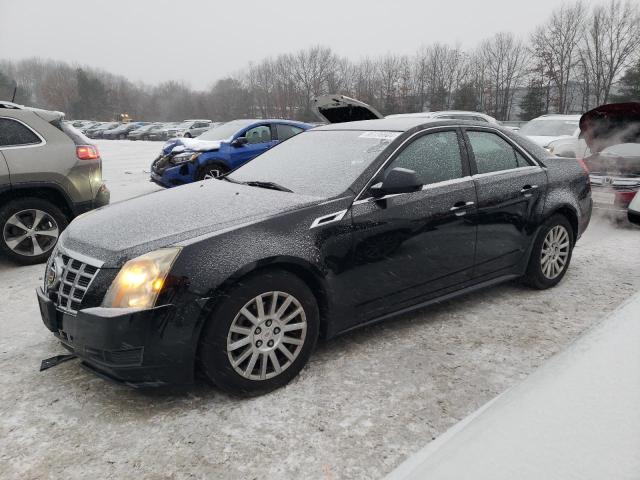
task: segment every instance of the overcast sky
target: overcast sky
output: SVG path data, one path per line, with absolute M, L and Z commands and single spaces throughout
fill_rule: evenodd
M 303 1 L 281 0 L 208 1 L 120 0 L 0 0 L 0 59 L 18 59 L 35 56 L 85 64 L 127 76 L 130 80 L 157 83 L 170 79 L 183 80 L 195 88 L 205 88 L 217 79 L 264 58 L 318 44 L 329 46 L 338 54 L 354 59 L 391 52 L 413 54 L 420 45 L 436 42 L 459 43 L 464 47 L 473 47 L 482 39 L 499 31 L 510 31 L 526 37 L 537 24 L 545 20 L 553 8 L 559 5 L 559 0 L 406 0 L 384 1 L 344 0 Z

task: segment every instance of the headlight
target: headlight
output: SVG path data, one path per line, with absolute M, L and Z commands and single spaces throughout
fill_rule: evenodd
M 173 157 L 173 163 L 177 165 L 177 164 L 181 164 L 186 162 L 195 160 L 200 154 L 198 153 L 186 153 L 184 154 L 180 154 Z
M 138 257 L 127 262 L 121 269 L 109 288 L 101 306 L 111 308 L 150 308 L 154 306 L 168 274 L 181 249 L 176 247 L 160 249 Z

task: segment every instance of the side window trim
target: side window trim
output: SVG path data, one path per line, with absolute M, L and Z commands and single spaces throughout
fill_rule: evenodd
M 382 169 L 374 175 L 374 179 L 380 172 L 382 172 L 400 156 L 404 151 L 408 147 L 414 142 L 427 135 L 442 132 L 447 132 L 451 131 L 455 133 L 460 154 L 462 174 L 460 178 L 469 176 L 469 167 L 466 149 L 460 134 L 459 128 L 455 127 L 438 127 L 438 128 L 421 131 L 408 139 L 394 151 L 386 161 Z M 430 185 L 443 183 L 459 179 L 451 179 L 443 181 L 426 184 L 423 185 L 423 187 Z
M 22 121 L 18 119 L 11 117 L 4 116 L 0 116 L 0 119 L 3 119 L 16 122 L 24 126 L 36 136 L 40 141 L 37 143 L 22 144 L 12 145 L 5 145 L 7 146 L 0 145 L 0 150 L 4 150 L 26 148 L 30 148 L 42 146 L 46 144 L 46 140 L 36 131 L 28 125 Z
M 518 171 L 533 168 L 537 169 L 542 167 L 530 154 L 518 145 L 511 139 L 498 130 L 490 127 L 479 126 L 474 126 L 472 127 L 462 127 L 461 129 L 465 144 L 470 168 L 470 173 L 472 177 L 483 177 L 498 174 L 502 174 L 506 172 Z M 492 133 L 497 135 L 506 142 L 527 161 L 531 165 L 527 166 L 484 173 L 478 173 L 475 157 L 467 131 L 476 131 Z

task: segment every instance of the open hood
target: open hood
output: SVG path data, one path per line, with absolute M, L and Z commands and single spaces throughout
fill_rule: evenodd
M 313 99 L 312 106 L 314 113 L 322 120 L 329 123 L 339 123 L 363 120 L 381 119 L 384 118 L 379 112 L 369 105 L 352 98 L 347 97 L 343 95 L 322 95 Z
M 625 143 L 640 143 L 640 102 L 629 102 L 603 105 L 589 111 L 582 115 L 579 122 L 580 132 L 579 138 L 584 138 L 592 153 L 597 153 L 610 146 Z

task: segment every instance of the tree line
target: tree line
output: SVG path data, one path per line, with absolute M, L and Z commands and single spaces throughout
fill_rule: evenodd
M 66 112 L 69 118 L 112 120 L 125 111 L 134 119 L 164 121 L 192 118 L 209 118 L 218 121 L 247 117 L 272 117 L 314 120 L 311 103 L 314 96 L 329 93 L 341 93 L 369 103 L 385 114 L 431 110 L 456 109 L 485 112 L 501 120 L 514 119 L 527 120 L 545 113 L 577 113 L 610 101 L 640 100 L 640 5 L 629 0 L 611 0 L 589 7 L 581 1 L 561 5 L 525 39 L 510 32 L 501 32 L 483 40 L 476 48 L 464 50 L 458 45 L 439 43 L 420 47 L 413 55 L 387 54 L 353 61 L 340 56 L 329 47 L 317 46 L 265 59 L 215 83 L 206 91 L 196 91 L 183 82 L 170 81 L 155 85 L 131 82 L 124 77 L 90 67 L 34 58 L 17 61 L 0 61 L 0 99 L 10 98 L 17 84 L 16 102 Z

